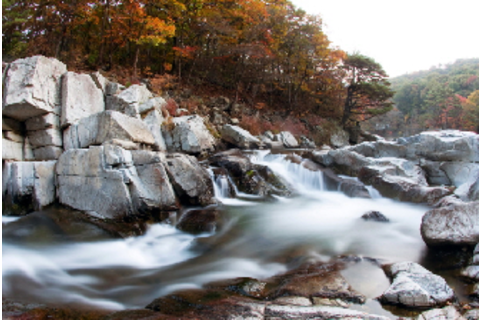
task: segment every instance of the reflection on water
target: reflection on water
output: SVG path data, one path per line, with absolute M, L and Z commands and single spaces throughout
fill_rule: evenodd
M 299 195 L 290 199 L 280 198 L 275 203 L 261 203 L 233 190 L 238 198 L 233 198 L 227 190 L 229 182 L 227 177 L 215 178 L 217 196 L 222 203 L 222 210 L 230 222 L 215 234 L 189 235 L 166 224 L 152 225 L 145 235 L 125 240 L 107 240 L 84 243 L 60 243 L 56 242 L 36 244 L 34 239 L 22 243 L 3 237 L 3 293 L 6 297 L 27 299 L 31 301 L 69 304 L 73 303 L 112 309 L 143 307 L 159 296 L 184 288 L 197 288 L 208 282 L 216 280 L 239 277 L 265 278 L 286 271 L 292 257 L 304 255 L 314 255 L 325 261 L 340 255 L 353 255 L 391 261 L 420 261 L 425 249 L 419 230 L 422 215 L 428 209 L 423 206 L 401 203 L 379 197 L 372 199 L 350 198 L 336 191 L 325 190 L 322 172 L 313 172 L 300 165 L 287 161 L 283 155 L 272 155 L 262 152 L 254 155 L 252 161 L 267 165 L 297 189 Z M 361 292 L 372 298 L 386 286 L 386 278 L 378 268 L 370 265 L 361 264 L 353 269 L 344 270 L 344 276 Z M 380 223 L 361 220 L 361 215 L 372 210 L 379 211 L 389 219 L 391 223 Z M 367 287 L 354 274 L 362 274 L 377 281 L 368 281 L 377 284 Z M 21 219 L 10 224 L 21 223 Z

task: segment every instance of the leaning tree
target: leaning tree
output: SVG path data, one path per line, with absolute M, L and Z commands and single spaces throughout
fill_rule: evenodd
M 393 106 L 391 99 L 394 94 L 387 79 L 388 76 L 379 63 L 368 57 L 357 53 L 347 55 L 343 63 L 343 67 L 346 73 L 347 92 L 342 120 L 342 126 L 347 127 L 353 123 L 367 120 L 375 116 L 380 115 L 392 110 Z

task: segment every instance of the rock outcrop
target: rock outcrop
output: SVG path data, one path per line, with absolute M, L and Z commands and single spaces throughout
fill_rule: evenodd
M 394 280 L 391 285 L 378 299 L 383 303 L 392 304 L 414 308 L 419 308 L 443 306 L 448 302 L 454 300 L 454 292 L 447 284 L 445 280 L 439 276 L 432 273 L 416 263 L 410 262 L 401 262 L 388 266 L 387 274 Z

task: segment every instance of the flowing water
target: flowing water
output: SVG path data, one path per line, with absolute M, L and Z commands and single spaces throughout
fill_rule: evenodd
M 251 154 L 252 162 L 267 165 L 297 190 L 293 198 L 277 197 L 276 201 L 263 202 L 254 196 L 243 194 L 236 189 L 229 177 L 212 174 L 217 198 L 222 203 L 221 209 L 227 220 L 223 227 L 210 234 L 191 235 L 180 231 L 169 224 L 152 224 L 143 236 L 122 239 L 79 242 L 39 241 L 35 238 L 19 242 L 17 238 L 28 238 L 28 229 L 19 229 L 14 240 L 3 236 L 3 296 L 34 302 L 79 305 L 110 309 L 144 307 L 154 299 L 179 289 L 198 288 L 211 281 L 240 277 L 265 278 L 288 270 L 288 258 L 304 255 L 314 256 L 323 261 L 342 255 L 352 255 L 392 261 L 421 261 L 426 249 L 419 231 L 422 215 L 429 209 L 425 206 L 403 203 L 380 197 L 374 189 L 370 188 L 372 199 L 350 198 L 335 190 L 328 190 L 322 171 L 311 171 L 298 164 L 288 161 L 284 155 L 276 155 L 261 151 Z M 377 297 L 389 284 L 380 269 L 360 264 L 343 272 L 353 286 L 369 298 Z M 389 223 L 365 221 L 359 217 L 371 210 L 379 211 L 389 219 Z M 16 223 L 4 216 L 3 223 Z

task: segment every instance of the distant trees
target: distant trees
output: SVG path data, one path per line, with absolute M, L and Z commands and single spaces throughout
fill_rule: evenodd
M 478 132 L 478 99 L 475 103 L 475 91 L 478 91 L 479 81 L 478 75 L 479 65 L 479 59 L 463 59 L 442 68 L 433 69 L 399 77 L 392 79 L 392 88 L 397 92 L 393 98 L 397 108 L 404 114 L 406 126 L 416 132 L 427 128 L 446 129 L 459 129 L 472 130 Z

